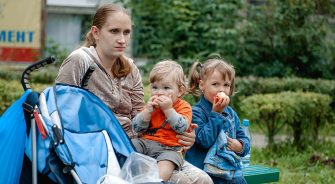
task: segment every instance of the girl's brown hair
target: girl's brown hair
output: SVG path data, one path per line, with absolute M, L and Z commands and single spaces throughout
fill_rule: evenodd
M 235 86 L 235 71 L 232 65 L 231 65 L 220 59 L 209 59 L 203 64 L 202 64 L 198 61 L 195 62 L 192 66 L 190 70 L 189 77 L 189 92 L 196 96 L 200 96 L 201 94 L 200 90 L 199 89 L 199 84 L 200 80 L 206 80 L 207 77 L 212 74 L 216 71 L 220 72 L 222 74 L 224 81 L 227 76 L 231 83 L 230 94 L 228 95 L 232 95 L 234 94 Z
M 120 12 L 127 14 L 129 16 L 128 12 L 123 8 L 123 7 L 112 4 L 105 4 L 101 6 L 100 6 L 96 12 L 93 18 L 93 21 L 91 26 L 95 26 L 99 29 L 101 29 L 105 24 L 109 15 L 113 13 Z M 113 63 L 112 70 L 113 76 L 119 78 L 127 76 L 132 70 L 132 67 L 128 60 L 123 56 L 121 56 Z M 94 46 L 96 46 L 96 42 L 90 29 L 86 35 L 84 46 L 87 47 Z

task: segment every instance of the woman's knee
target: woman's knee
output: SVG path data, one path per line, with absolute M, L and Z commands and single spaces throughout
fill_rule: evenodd
M 207 173 L 200 169 L 196 167 L 185 161 L 183 167 L 179 170 L 174 171 L 172 177 L 171 175 L 170 181 L 179 184 L 212 184 L 213 182 L 209 175 Z

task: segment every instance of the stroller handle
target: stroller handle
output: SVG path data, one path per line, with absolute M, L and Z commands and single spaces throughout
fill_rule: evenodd
M 89 80 L 92 74 L 95 70 L 95 68 L 92 64 L 85 73 L 81 82 L 80 87 L 85 88 L 87 87 L 88 83 Z
M 50 56 L 31 65 L 26 68 L 23 73 L 21 77 L 21 83 L 24 90 L 25 91 L 29 89 L 30 89 L 29 80 L 29 76 L 33 71 L 38 69 L 44 66 L 55 62 L 55 58 L 54 56 Z

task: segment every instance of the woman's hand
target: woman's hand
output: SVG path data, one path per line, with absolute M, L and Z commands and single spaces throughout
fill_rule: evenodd
M 188 131 L 187 131 L 183 134 L 182 134 L 175 136 L 179 139 L 178 142 L 183 145 L 184 145 L 184 149 L 188 150 L 189 149 L 192 147 L 195 141 L 196 136 L 195 134 L 195 130 L 198 126 L 199 125 L 195 124 L 192 123 L 189 128 Z
M 243 148 L 243 146 L 240 141 L 239 141 L 236 139 L 230 138 L 228 135 L 227 137 L 227 145 L 228 149 L 229 149 L 235 152 L 236 153 L 241 152 Z

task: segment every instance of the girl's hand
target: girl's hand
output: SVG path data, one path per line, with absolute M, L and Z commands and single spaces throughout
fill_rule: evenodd
M 188 150 L 189 149 L 192 147 L 195 141 L 196 136 L 195 133 L 195 128 L 199 127 L 197 126 L 199 125 L 195 124 L 192 123 L 189 128 L 188 131 L 187 131 L 183 134 L 175 136 L 179 139 L 178 142 L 183 145 L 184 145 L 184 149 Z
M 214 98 L 212 110 L 216 112 L 220 113 L 222 112 L 224 108 L 228 106 L 230 102 L 230 100 L 229 96 L 228 96 L 223 92 L 219 92 Z
M 243 146 L 240 141 L 236 140 L 238 139 L 233 139 L 228 136 L 227 137 L 227 148 L 237 153 L 237 152 L 241 152 L 243 148 Z

